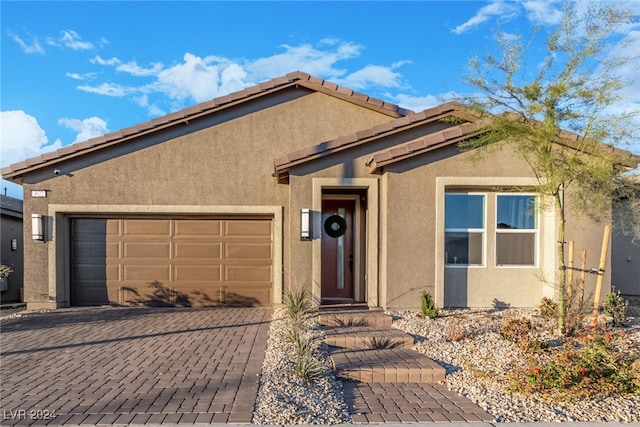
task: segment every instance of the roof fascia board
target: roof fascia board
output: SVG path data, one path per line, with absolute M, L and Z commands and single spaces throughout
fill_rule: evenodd
M 393 128 L 387 131 L 357 139 L 352 142 L 326 150 L 327 151 L 317 152 L 307 157 L 278 165 L 275 165 L 275 175 L 280 183 L 287 183 L 290 169 L 302 164 L 316 160 L 328 155 L 335 154 L 376 140 L 380 138 L 392 136 L 413 129 L 439 121 L 446 117 L 454 116 L 464 120 L 474 119 L 478 121 L 477 117 L 466 114 L 457 110 L 452 110 L 428 118 L 420 121 L 411 122 L 404 126 Z M 314 146 L 304 149 L 310 152 L 314 151 Z M 363 133 L 368 131 L 364 129 Z

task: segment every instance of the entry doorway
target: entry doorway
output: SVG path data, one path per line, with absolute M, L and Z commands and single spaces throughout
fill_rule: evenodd
M 365 214 L 365 195 L 350 193 L 339 194 L 323 194 L 322 203 L 321 226 L 321 304 L 345 304 L 365 301 L 364 280 L 363 274 L 365 261 L 363 257 L 365 245 L 363 229 Z

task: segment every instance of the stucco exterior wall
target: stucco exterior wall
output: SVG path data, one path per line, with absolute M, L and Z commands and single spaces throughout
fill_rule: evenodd
M 275 97 L 267 105 L 261 100 L 259 105 L 243 104 L 237 109 L 197 123 L 185 124 L 182 129 L 169 131 L 99 151 L 91 161 L 84 158 L 55 165 L 61 174 L 54 175 L 52 167 L 24 176 L 25 219 L 33 213 L 47 214 L 50 205 L 96 205 L 96 211 L 84 213 L 99 213 L 101 206 L 157 206 L 162 205 L 183 206 L 281 206 L 288 211 L 289 187 L 277 183 L 273 175 L 273 158 L 310 145 L 391 120 L 387 116 L 320 93 L 292 89 L 292 93 L 284 97 Z M 50 282 L 64 280 L 65 275 L 59 272 L 52 278 L 50 265 L 58 260 L 53 242 L 33 242 L 28 228 L 25 232 L 25 264 L 29 266 L 25 275 L 25 300 L 33 307 L 53 307 L 68 304 L 59 294 L 60 284 Z M 286 212 L 282 236 L 274 236 L 284 242 L 284 263 L 289 264 L 289 216 Z M 63 223 L 51 227 L 53 240 L 65 238 L 52 232 L 67 233 Z M 47 189 L 47 198 L 30 198 L 31 189 Z
M 557 275 L 556 248 L 557 234 L 555 212 L 549 204 L 539 213 L 539 242 L 538 265 L 534 267 L 496 267 L 492 252 L 495 245 L 495 235 L 489 226 L 486 231 L 486 263 L 483 267 L 451 268 L 444 267 L 443 249 L 444 231 L 444 192 L 449 188 L 479 191 L 487 195 L 487 223 L 495 222 L 494 210 L 496 190 L 514 185 L 526 186 L 535 184 L 535 180 L 528 175 L 529 169 L 508 146 L 480 160 L 472 160 L 472 153 L 458 153 L 454 146 L 435 153 L 396 164 L 387 168 L 383 186 L 386 199 L 386 226 L 380 232 L 385 236 L 386 266 L 382 272 L 385 276 L 381 281 L 387 285 L 383 305 L 389 308 L 419 308 L 421 290 L 431 292 L 440 307 L 532 307 L 538 304 L 543 296 L 553 297 L 557 291 Z M 571 218 L 567 226 L 567 240 L 574 239 L 576 247 L 584 247 L 594 255 L 597 266 L 602 240 L 603 225 L 597 225 L 585 218 Z M 608 271 L 605 275 L 603 295 L 608 292 L 610 280 Z M 587 292 L 593 292 L 595 280 L 587 280 Z

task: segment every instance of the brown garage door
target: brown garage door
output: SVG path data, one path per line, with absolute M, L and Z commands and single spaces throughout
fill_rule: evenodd
M 273 261 L 272 221 L 268 218 L 194 219 L 108 219 L 78 218 L 71 221 L 71 296 L 73 305 L 93 305 L 97 304 L 206 306 L 225 305 L 269 306 L 271 301 Z

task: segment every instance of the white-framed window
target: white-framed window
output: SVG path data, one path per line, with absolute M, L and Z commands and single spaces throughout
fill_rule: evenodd
M 511 193 L 507 194 L 496 194 L 495 264 L 499 267 L 506 266 L 524 266 L 529 267 L 537 265 L 538 251 L 538 199 L 536 195 L 519 193 Z
M 445 265 L 449 267 L 484 266 L 485 262 L 486 204 L 486 195 L 481 193 L 446 192 L 445 197 Z

